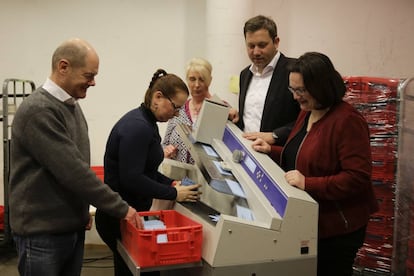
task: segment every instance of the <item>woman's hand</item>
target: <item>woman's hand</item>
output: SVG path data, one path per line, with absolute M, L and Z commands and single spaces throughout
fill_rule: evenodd
M 174 187 L 177 189 L 177 194 L 176 201 L 181 202 L 195 202 L 200 199 L 201 191 L 198 191 L 198 188 L 201 187 L 201 184 L 186 185 L 182 185 L 180 181 L 176 181 L 176 183 Z
M 177 148 L 173 145 L 170 144 L 170 145 L 165 146 L 163 150 L 164 152 L 164 157 L 167 158 L 175 158 L 177 153 Z
M 232 121 L 233 123 L 237 123 L 239 120 L 239 114 L 237 110 L 233 108 L 230 108 L 228 116 L 228 120 Z
M 288 183 L 289 184 L 303 190 L 305 189 L 305 176 L 297 170 L 292 170 L 285 173 L 285 178 Z
M 261 138 L 257 138 L 257 139 L 253 141 L 252 146 L 252 148 L 256 151 L 264 153 L 268 153 L 267 154 L 271 152 L 271 145 Z

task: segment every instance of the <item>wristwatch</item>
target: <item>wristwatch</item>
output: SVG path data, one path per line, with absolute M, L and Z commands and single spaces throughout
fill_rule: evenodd
M 278 139 L 278 134 L 277 136 L 276 131 L 273 131 L 272 134 L 273 139 L 276 140 Z

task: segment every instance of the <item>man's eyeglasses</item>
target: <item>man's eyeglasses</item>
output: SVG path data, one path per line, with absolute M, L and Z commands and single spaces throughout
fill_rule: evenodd
M 174 111 L 175 112 L 179 112 L 179 111 L 181 108 L 181 106 L 176 106 L 176 104 L 172 101 L 170 97 L 169 97 L 164 94 L 163 94 L 165 98 L 167 98 L 169 100 L 173 107 Z
M 293 94 L 296 93 L 297 95 L 301 95 L 305 94 L 306 90 L 307 91 L 305 87 L 294 88 L 290 86 L 288 86 L 289 91 Z

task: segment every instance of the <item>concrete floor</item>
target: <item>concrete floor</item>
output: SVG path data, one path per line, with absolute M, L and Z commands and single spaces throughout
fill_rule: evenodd
M 110 276 L 114 275 L 113 266 L 112 253 L 107 246 L 103 245 L 86 245 L 85 247 L 84 262 L 81 275 L 84 276 Z M 12 248 L 0 248 L 0 275 L 9 276 L 19 276 L 17 269 L 17 258 L 15 250 Z
M 114 276 L 112 253 L 106 245 L 102 244 L 85 244 L 84 261 L 81 276 Z M 16 252 L 13 247 L 0 247 L 0 276 L 19 276 L 17 269 L 17 257 Z M 354 270 L 353 276 L 389 276 L 389 273 L 375 273 L 371 272 Z M 160 275 L 183 275 L 180 274 L 163 271 Z
M 81 276 L 114 276 L 113 265 L 112 254 L 108 247 L 100 244 L 94 245 L 89 244 L 85 246 L 84 262 L 82 270 Z M 9 276 L 19 276 L 17 269 L 17 258 L 15 250 L 12 248 L 0 248 L 0 275 Z M 388 276 L 391 274 L 383 273 L 373 273 L 357 271 L 354 271 L 354 276 Z M 165 275 L 162 272 L 161 275 Z M 176 275 L 175 273 L 170 275 Z

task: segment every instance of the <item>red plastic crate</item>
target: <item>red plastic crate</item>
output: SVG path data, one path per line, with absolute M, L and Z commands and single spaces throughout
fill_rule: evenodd
M 196 262 L 201 260 L 202 239 L 202 225 L 173 210 L 160 210 L 162 211 L 140 212 L 137 214 L 141 217 L 147 216 L 156 218 L 164 222 L 166 228 L 150 230 L 138 229 L 126 220 L 122 220 L 121 225 L 122 244 L 133 260 L 141 267 L 147 267 L 169 265 L 185 263 Z M 160 243 L 156 242 L 159 235 L 166 235 L 168 241 Z
M 414 263 L 414 240 L 409 240 L 408 243 L 408 259 L 413 261 Z
M 376 235 L 385 236 L 389 236 L 393 234 L 394 228 L 394 217 L 392 216 L 383 215 L 380 213 L 376 213 L 371 216 L 367 226 L 367 233 L 370 233 Z
M 360 103 L 353 103 L 354 107 L 363 115 L 369 124 L 376 124 L 381 125 L 387 124 L 392 125 L 396 124 L 398 115 L 397 114 L 397 109 L 396 100 L 386 102 Z
M 389 272 L 391 268 L 392 259 L 389 257 L 381 256 L 377 250 L 364 247 L 357 252 L 357 254 L 354 264 L 359 267 L 366 268 L 370 270 L 386 272 Z
M 370 253 L 370 254 L 385 258 L 391 258 L 392 256 L 393 242 L 393 235 L 391 234 L 385 235 L 387 234 L 380 234 L 369 232 L 367 228 L 366 238 L 364 242 L 364 247 L 359 251 L 365 251 Z
M 393 136 L 389 137 L 371 137 L 370 145 L 371 147 L 372 156 L 372 160 L 378 160 L 396 162 L 397 156 L 397 150 L 398 146 L 397 143 L 397 138 L 396 136 Z
M 372 162 L 372 179 L 376 181 L 381 181 L 388 182 L 395 181 L 396 173 L 396 166 L 393 164 L 377 162 Z
M 104 181 L 104 170 L 103 166 L 92 166 L 91 169 L 96 173 L 97 177 L 103 181 Z
M 387 199 L 391 199 L 391 200 L 395 199 L 395 182 L 385 181 L 379 180 L 375 180 L 375 179 L 372 181 L 376 198 L 382 200 Z
M 343 77 L 347 90 L 346 96 L 346 100 L 353 104 L 355 103 L 368 102 L 377 102 L 388 101 L 392 98 L 397 97 L 397 92 L 400 79 L 379 78 L 375 77 L 354 77 Z
M 369 130 L 371 137 L 379 135 L 396 135 L 397 133 L 397 128 L 399 128 L 395 125 L 385 124 L 373 124 L 368 122 Z
M 388 196 L 383 196 L 381 197 L 377 197 L 377 201 L 379 206 L 379 210 L 371 217 L 376 218 L 377 222 L 379 218 L 383 218 L 380 220 L 385 223 L 386 222 L 387 222 L 392 225 L 394 225 L 393 220 L 394 220 L 395 204 L 395 199 Z
M 406 262 L 406 276 L 414 276 L 414 261 L 408 260 Z

